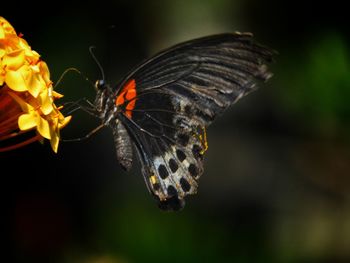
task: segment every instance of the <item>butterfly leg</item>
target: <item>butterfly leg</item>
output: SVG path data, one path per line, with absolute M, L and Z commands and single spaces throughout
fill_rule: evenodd
M 98 126 L 91 131 L 86 135 L 82 137 L 71 139 L 61 139 L 61 141 L 66 142 L 73 142 L 82 141 L 88 139 L 90 137 L 102 128 L 105 127 L 105 124 L 102 124 Z

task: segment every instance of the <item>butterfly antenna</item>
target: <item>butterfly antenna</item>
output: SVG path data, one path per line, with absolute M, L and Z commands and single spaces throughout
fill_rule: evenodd
M 94 46 L 90 46 L 89 49 L 89 51 L 92 57 L 96 63 L 100 70 L 103 82 L 104 80 L 105 82 L 105 76 L 103 68 L 99 61 L 95 55 L 93 51 L 94 48 L 97 48 Z
M 75 72 L 79 74 L 80 75 L 94 87 L 95 87 L 94 83 L 87 78 L 82 72 L 77 69 L 78 68 L 70 67 L 72 68 L 68 68 L 63 72 L 58 80 L 54 86 L 54 89 L 60 84 L 67 73 L 71 72 Z

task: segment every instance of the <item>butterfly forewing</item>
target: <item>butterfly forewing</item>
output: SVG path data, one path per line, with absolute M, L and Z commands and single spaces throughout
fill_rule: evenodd
M 142 172 L 146 183 L 151 193 L 159 200 L 161 208 L 178 210 L 183 207 L 185 195 L 197 193 L 198 180 L 203 172 L 203 156 L 207 147 L 205 129 L 219 115 L 244 95 L 256 89 L 256 80 L 268 80 L 272 75 L 268 70 L 266 64 L 271 61 L 274 52 L 253 42 L 251 34 L 242 34 L 236 33 L 211 36 L 182 43 L 162 52 L 138 66 L 123 79 L 117 87 L 114 93 L 118 121 L 123 123 L 137 150 L 142 166 Z

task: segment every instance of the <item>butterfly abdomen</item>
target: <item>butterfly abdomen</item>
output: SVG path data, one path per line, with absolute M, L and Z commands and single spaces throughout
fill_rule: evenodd
M 128 171 L 130 170 L 132 166 L 133 156 L 133 152 L 131 139 L 125 127 L 120 120 L 116 119 L 116 120 L 115 124 L 111 125 L 113 132 L 114 139 L 116 150 L 117 159 L 119 163 L 124 170 Z

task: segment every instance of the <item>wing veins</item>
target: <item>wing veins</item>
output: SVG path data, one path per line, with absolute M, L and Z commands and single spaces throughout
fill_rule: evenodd
M 159 125 L 162 126 L 164 126 L 172 129 L 177 130 L 177 128 L 171 125 L 166 124 L 162 122 L 150 115 L 146 113 L 146 117 L 147 116 Z M 163 129 L 162 131 L 164 131 Z
M 181 74 L 175 79 L 161 84 L 157 86 L 155 86 L 148 88 L 146 88 L 142 91 L 150 91 L 148 90 L 158 89 L 173 83 L 176 83 L 177 81 L 182 79 L 182 78 L 187 76 L 193 73 L 196 69 L 200 67 L 201 63 L 197 63 L 187 72 L 185 72 Z

